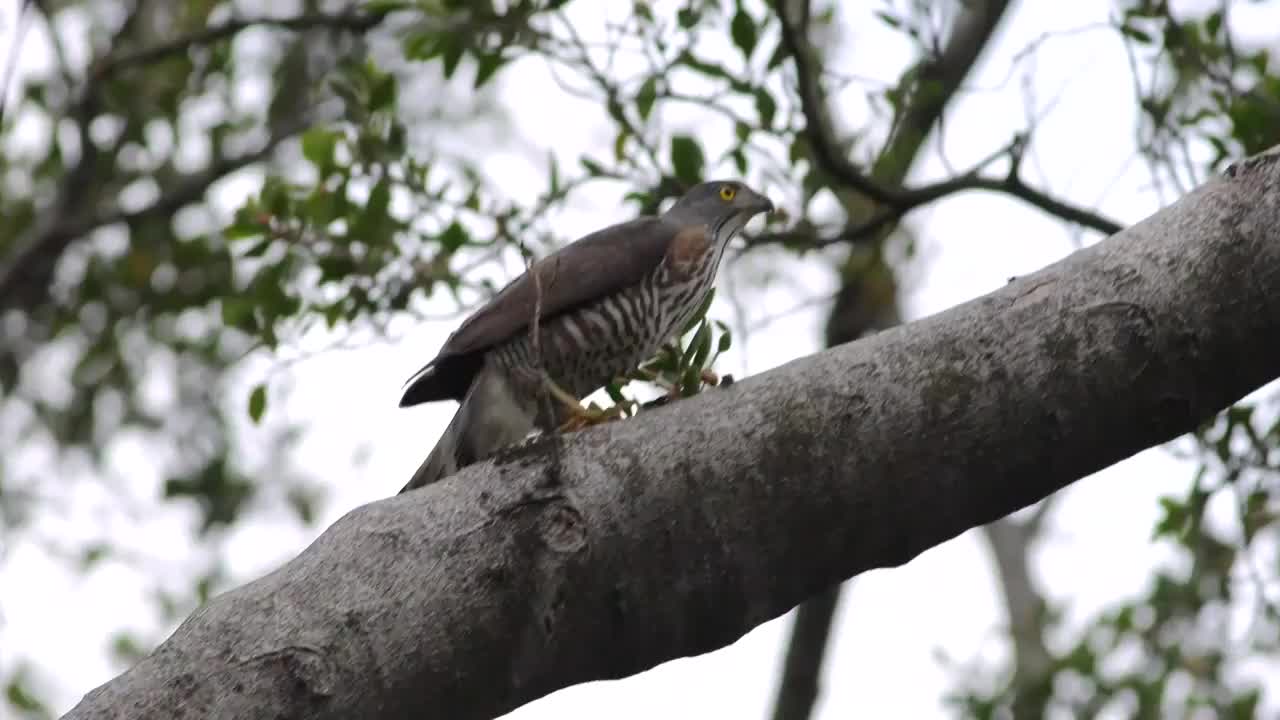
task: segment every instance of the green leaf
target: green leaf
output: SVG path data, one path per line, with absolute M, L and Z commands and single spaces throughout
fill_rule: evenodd
M 548 187 L 548 195 L 552 197 L 558 196 L 561 191 L 561 180 L 557 160 L 553 151 L 548 153 L 549 174 Z
M 1257 705 L 1259 704 L 1261 696 L 1261 689 L 1254 688 L 1245 692 L 1240 696 L 1232 700 L 1231 705 L 1231 717 L 1243 720 L 1250 719 L 1258 717 L 1257 712 Z
M 1274 514 L 1268 511 L 1266 506 L 1270 498 L 1269 494 L 1260 490 L 1254 490 L 1247 496 L 1245 505 L 1242 514 L 1242 519 L 1244 539 L 1246 544 L 1251 543 L 1258 531 L 1274 522 L 1276 518 Z
M 365 215 L 380 222 L 383 218 L 387 217 L 390 200 L 390 180 L 384 175 L 373 187 L 365 206 Z
M 272 238 L 265 238 L 256 243 L 243 253 L 244 257 L 251 258 L 260 257 L 272 246 L 273 242 Z
M 638 92 L 635 100 L 637 109 L 642 120 L 647 120 L 649 116 L 656 99 L 656 77 L 650 76 L 641 87 Z
M 1209 14 L 1205 21 L 1206 34 L 1211 38 L 1217 36 L 1222 26 L 1224 17 L 1223 13 L 1220 9 Z
M 397 95 L 397 80 L 394 74 L 388 73 L 377 76 L 371 89 L 368 106 L 371 112 L 390 109 L 394 105 Z
M 113 656 L 118 660 L 125 663 L 133 664 L 137 662 L 147 654 L 143 646 L 132 633 L 123 630 L 115 633 L 112 639 L 111 648 Z
M 407 34 L 402 43 L 402 52 L 407 60 L 427 60 L 441 53 L 445 47 L 439 35 L 433 32 Z
M 1166 535 L 1175 536 L 1179 534 L 1188 520 L 1190 513 L 1187 505 L 1176 499 L 1167 497 L 1160 497 L 1158 501 L 1165 514 L 1158 523 L 1153 532 L 1153 539 Z
M 771 71 L 775 69 L 785 60 L 789 57 L 789 52 L 785 43 L 779 40 L 776 45 L 766 64 L 766 71 Z
M 606 392 L 615 403 L 619 405 L 629 404 L 630 401 L 623 395 L 621 388 L 616 382 L 606 385 Z
M 743 9 L 739 8 L 732 19 L 731 24 L 731 35 L 734 42 L 742 51 L 744 56 L 749 58 L 757 44 L 758 39 L 756 23 Z
M 718 354 L 721 354 L 729 350 L 732 344 L 732 338 L 730 330 L 727 328 L 723 328 L 718 343 Z
M 248 213 L 237 213 L 235 220 L 229 225 L 223 229 L 223 234 L 229 241 L 242 240 L 261 237 L 269 228 L 265 225 L 251 218 Z
M 896 29 L 901 27 L 901 22 L 898 18 L 887 12 L 879 10 L 873 12 L 873 14 L 880 20 L 891 27 Z
M 333 151 L 338 145 L 338 133 L 325 128 L 312 128 L 302 134 L 302 156 L 319 170 L 321 175 L 328 174 L 333 167 Z
M 625 150 L 626 142 L 629 138 L 630 134 L 626 127 L 622 127 L 616 137 L 614 145 L 614 155 L 616 161 L 621 162 L 625 156 Z
M 364 6 L 365 11 L 371 15 L 385 14 L 393 11 L 409 9 L 413 4 L 407 0 L 367 0 Z
M 257 324 L 253 312 L 255 306 L 253 300 L 242 295 L 231 295 L 221 298 L 220 303 L 221 318 L 224 325 L 252 333 L 257 331 Z
M 1132 39 L 1141 44 L 1152 44 L 1152 37 L 1146 32 L 1130 25 L 1124 24 L 1119 27 L 1120 32 L 1124 35 Z
M 697 331 L 683 355 L 680 362 L 680 366 L 686 368 L 699 367 L 695 361 L 701 346 L 708 343 L 710 330 L 706 321 L 699 323 Z
M 471 240 L 470 236 L 466 229 L 458 222 L 454 220 L 438 238 L 445 252 L 452 253 L 465 245 L 469 244 Z
M 686 396 L 691 396 L 697 393 L 701 386 L 701 373 L 699 368 L 690 366 L 685 369 L 681 378 L 680 382 L 682 394 Z
M 760 117 L 761 125 L 766 129 L 771 128 L 776 115 L 777 106 L 776 102 L 772 96 L 767 90 L 760 88 L 754 92 L 756 109 Z
M 638 1 L 633 3 L 633 16 L 643 21 L 647 24 L 652 24 L 654 20 L 654 16 L 651 7 L 647 2 Z
M 11 679 L 6 688 L 6 697 L 9 703 L 20 711 L 35 714 L 44 714 L 48 712 L 44 705 L 27 689 L 24 676 L 20 675 Z
M 455 38 L 444 42 L 443 57 L 443 73 L 446 79 L 450 79 L 457 68 L 464 53 L 464 48 L 461 42 Z
M 712 339 L 710 323 L 704 321 L 701 325 L 692 343 L 696 349 L 691 365 L 700 369 L 706 367 L 707 358 L 711 355 L 711 339 Z
M 494 76 L 497 71 L 506 63 L 500 54 L 494 53 L 484 55 L 479 57 L 477 63 L 477 68 L 473 84 L 473 88 L 479 88 Z
M 80 561 L 81 571 L 88 571 L 105 559 L 111 554 L 112 548 L 105 543 L 99 542 L 90 545 L 82 550 Z
M 697 184 L 701 179 L 705 163 L 705 159 L 702 149 L 695 139 L 686 135 L 678 135 L 672 138 L 671 149 L 671 157 L 673 168 L 678 179 L 689 185 Z
M 265 384 L 259 383 L 252 391 L 249 397 L 248 406 L 248 412 L 250 417 L 255 424 L 259 423 L 265 411 L 266 405 L 266 389 Z

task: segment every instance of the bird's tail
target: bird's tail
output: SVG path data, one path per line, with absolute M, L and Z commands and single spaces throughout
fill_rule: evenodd
M 444 479 L 470 464 L 485 459 L 501 448 L 522 440 L 534 427 L 534 415 L 518 401 L 505 375 L 486 366 L 476 377 L 451 421 L 428 456 L 399 493 L 403 493 Z

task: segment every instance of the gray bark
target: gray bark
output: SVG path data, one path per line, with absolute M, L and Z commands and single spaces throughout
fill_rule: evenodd
M 874 181 L 896 186 L 904 181 L 927 139 L 940 122 L 945 108 L 977 63 L 1011 4 L 1008 0 L 984 0 L 970 3 L 959 13 L 945 46 L 938 54 L 924 59 L 918 67 L 919 81 L 895 123 L 894 131 L 869 172 Z M 802 603 L 796 610 L 772 715 L 773 720 L 809 720 L 820 693 L 820 680 L 836 612 L 842 601 L 842 585 L 838 584 Z M 833 347 L 901 322 L 895 274 L 882 253 L 873 262 L 862 259 L 869 250 L 855 247 L 841 269 L 841 282 L 825 326 L 826 346 Z M 838 193 L 854 227 L 872 218 L 864 199 L 852 202 L 847 193 Z M 891 222 L 868 240 L 883 247 L 898 225 Z M 815 51 L 797 28 L 797 52 Z M 818 128 L 831 127 L 830 120 L 813 123 Z M 815 111 L 828 112 L 825 101 Z M 786 0 L 779 4 L 779 12 L 785 12 Z M 796 16 L 807 16 L 807 9 Z
M 135 667 L 86 696 L 68 718 L 490 718 L 570 684 L 634 674 L 666 660 L 718 649 L 832 584 L 866 570 L 900 565 L 933 546 L 1032 503 L 1084 476 L 1187 431 L 1280 372 L 1280 160 L 1271 155 L 1251 160 L 1128 230 L 962 306 L 780 367 L 723 389 L 571 436 L 553 453 L 554 438 L 515 450 L 425 489 L 355 508 L 281 569 L 212 600 Z

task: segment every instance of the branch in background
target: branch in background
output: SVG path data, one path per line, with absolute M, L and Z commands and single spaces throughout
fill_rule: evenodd
M 59 216 L 50 216 L 51 223 L 41 230 L 0 269 L 0 308 L 34 308 L 47 294 L 57 261 L 72 242 L 98 228 L 117 223 L 133 223 L 148 217 L 173 214 L 186 205 L 199 201 L 210 186 L 230 173 L 265 159 L 283 142 L 306 129 L 306 123 L 298 122 L 271 137 L 256 150 L 232 157 L 219 159 L 202 171 L 179 177 L 150 205 L 137 211 L 126 211 L 116 208 L 102 213 L 78 214 L 66 213 Z M 81 177 L 81 173 L 74 171 L 67 178 Z M 74 190 L 68 189 L 66 197 L 74 197 Z M 81 127 L 87 131 L 87 123 Z
M 984 527 L 984 532 L 994 558 L 1001 591 L 1004 597 L 1008 620 L 1008 630 L 1012 645 L 1012 660 L 1013 674 L 1010 680 L 1013 716 L 1019 718 L 1041 715 L 1052 692 L 1050 673 L 1053 661 L 1042 634 L 1047 606 L 1031 575 L 1030 546 L 1039 533 L 1043 520 L 1055 498 L 1051 497 L 1043 501 L 1028 519 L 1022 521 L 1006 518 Z
M 841 595 L 841 585 L 837 584 L 801 604 L 796 612 L 783 662 L 783 668 L 772 714 L 773 720 L 802 720 L 811 716 L 820 693 L 822 668 L 831 643 L 830 636 L 834 617 Z
M 204 45 L 212 44 L 229 38 L 251 27 L 263 26 L 296 31 L 327 28 L 352 33 L 366 32 L 380 24 L 387 16 L 387 12 L 353 13 L 337 14 L 309 13 L 291 17 L 264 17 L 235 19 L 205 28 L 192 34 L 136 51 L 107 55 L 95 64 L 92 73 L 99 81 L 105 77 L 123 69 L 150 64 Z
M 869 218 L 842 229 L 838 232 L 824 237 L 805 237 L 804 247 L 812 249 L 859 242 L 878 237 L 886 229 L 896 224 L 910 211 L 952 195 L 973 190 L 983 190 L 1008 194 L 1063 220 L 1096 230 L 1108 236 L 1122 230 L 1122 225 L 1097 213 L 1070 204 L 1028 186 L 1012 171 L 1004 178 L 985 177 L 975 171 L 958 177 L 924 186 L 900 191 L 897 203 L 875 210 Z M 748 247 L 782 243 L 794 244 L 801 239 L 801 233 L 783 231 L 776 233 L 763 233 L 748 239 Z
M 1280 146 L 1270 157 L 1254 158 L 1134 227 L 964 305 L 630 419 L 584 430 L 560 448 L 558 471 L 547 438 L 509 451 L 429 487 L 351 510 L 290 563 L 254 582 L 219 596 L 188 618 L 167 641 L 117 679 L 89 693 L 65 718 L 275 717 L 382 718 L 439 715 L 463 720 L 494 717 L 570 684 L 630 675 L 671 659 L 721 648 L 827 586 L 871 568 L 899 566 L 931 547 L 1046 497 L 1079 478 L 1184 433 L 1276 376 L 1280 363 L 1280 296 L 1271 290 L 1280 272 L 1280 250 L 1270 230 L 1280 224 Z
M 783 42 L 795 66 L 801 106 L 806 119 L 805 137 L 812 149 L 810 156 L 819 169 L 843 187 L 858 191 L 883 206 L 872 218 L 824 241 L 828 244 L 856 240 L 873 235 L 916 208 L 966 190 L 984 190 L 1006 194 L 1060 218 L 1111 235 L 1124 226 L 1088 209 L 1080 208 L 1027 185 L 1018 175 L 1018 162 L 1011 162 L 1010 172 L 1003 178 L 974 173 L 916 188 L 908 188 L 867 175 L 857 168 L 841 149 L 831 123 L 813 51 L 806 37 L 804 23 L 797 18 L 808 15 L 788 8 L 792 0 L 778 0 L 777 7 Z M 921 68 L 925 88 L 911 97 L 920 104 L 908 107 L 900 117 L 891 143 L 920 146 L 941 115 L 942 109 L 960 85 L 992 33 L 1009 2 L 978 2 L 959 19 L 948 46 L 938 57 Z M 881 158 L 896 163 L 901 161 L 897 153 L 885 152 Z M 911 159 L 915 152 L 904 154 Z
M 63 178 L 51 206 L 40 215 L 24 242 L 20 241 L 0 269 L 0 310 L 11 308 L 33 309 L 45 298 L 59 258 L 72 243 L 97 228 L 119 222 L 130 222 L 159 214 L 169 214 L 200 199 L 209 186 L 230 173 L 267 158 L 277 146 L 308 127 L 300 119 L 274 132 L 261 148 L 241 155 L 216 159 L 206 170 L 178 178 L 153 204 L 139 211 L 99 210 L 86 194 L 91 189 L 101 151 L 89 136 L 90 123 L 101 109 L 101 86 L 105 78 L 120 70 L 156 62 L 198 46 L 224 40 L 252 26 L 265 25 L 293 30 L 328 28 L 357 33 L 373 28 L 385 18 L 387 13 L 309 14 L 283 18 L 259 18 L 232 20 L 163 44 L 132 53 L 114 54 L 141 13 L 136 6 L 115 34 L 106 55 L 90 64 L 92 72 L 66 114 L 79 128 L 81 156 Z
M 894 205 L 895 193 L 865 175 L 849 160 L 837 141 L 837 133 L 832 125 L 825 96 L 820 86 L 821 75 L 815 50 L 807 38 L 810 9 L 808 0 L 776 0 L 775 9 L 779 20 L 782 45 L 792 60 L 796 73 L 801 109 L 805 117 L 805 137 L 811 147 L 810 156 L 821 170 L 843 185 L 856 190 L 870 198 L 884 204 Z

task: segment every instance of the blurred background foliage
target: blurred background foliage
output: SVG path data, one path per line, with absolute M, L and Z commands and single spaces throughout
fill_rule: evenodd
M 589 184 L 615 188 L 624 202 L 611 216 L 657 211 L 685 187 L 711 175 L 737 174 L 766 188 L 788 212 L 742 240 L 727 261 L 750 268 L 733 301 L 777 282 L 795 263 L 821 264 L 836 278 L 824 340 L 831 346 L 892 326 L 917 240 L 903 217 L 955 193 L 977 190 L 1016 198 L 1097 239 L 1120 223 L 1036 188 L 1023 169 L 1037 129 L 1033 119 L 977 164 L 931 184 L 909 182 L 912 167 L 1005 16 L 1035 10 L 1029 2 L 875 2 L 875 20 L 907 40 L 917 55 L 894 84 L 876 85 L 825 62 L 847 39 L 833 1 L 628 0 L 607 27 L 581 28 L 568 19 L 581 0 L 388 0 L 259 4 L 213 0 L 24 1 L 15 36 L 48 49 L 42 60 L 6 50 L 14 74 L 0 129 L 0 553 L 19 539 L 42 544 L 81 573 L 108 561 L 143 566 L 159 622 L 153 631 L 124 627 L 102 649 L 122 668 L 229 579 L 221 546 L 227 529 L 282 510 L 301 528 L 313 525 L 328 481 L 298 470 L 288 452 L 306 427 L 271 410 L 289 396 L 288 370 L 302 338 L 377 337 L 397 318 L 430 319 L 443 301 L 460 315 L 518 271 L 525 260 L 574 238 L 555 229 L 558 214 Z M 1132 717 L 1254 717 L 1260 687 L 1239 680 L 1238 668 L 1280 650 L 1276 548 L 1280 435 L 1273 394 L 1264 390 L 1172 446 L 1199 465 L 1184 497 L 1166 497 L 1151 541 L 1167 545 L 1176 561 L 1152 570 L 1148 591 L 1071 630 L 1037 589 L 1027 558 L 1053 500 L 986 528 L 1008 615 L 1009 662 L 999 666 L 954 658 L 953 710 L 964 717 L 1089 717 L 1106 710 Z M 1280 97 L 1273 47 L 1252 47 L 1233 35 L 1230 13 L 1240 2 L 1178 4 L 1119 0 L 1106 28 L 1126 46 L 1139 122 L 1132 132 L 1153 186 L 1167 203 L 1241 156 L 1277 143 Z M 504 72 L 515 63 L 543 64 L 569 96 L 589 98 L 613 127 L 609 143 L 569 160 L 545 148 L 545 178 L 537 188 L 514 188 L 486 166 L 483 134 L 520 121 L 499 99 Z M 800 608 L 782 668 L 774 717 L 805 718 L 812 712 L 838 588 Z M 152 568 L 146 551 L 118 530 L 158 502 L 187 509 L 180 574 Z M 689 392 L 730 342 L 730 324 L 706 319 L 656 368 Z M 57 674 L 23 660 L 20 649 L 0 669 L 4 715 L 48 718 L 53 710 L 42 692 Z M 873 121 L 851 128 L 828 99 L 833 93 L 854 94 Z M 1222 623 L 1247 614 L 1251 643 L 1229 644 Z M 155 477 L 139 478 L 121 468 L 143 456 Z M 1212 521 L 1211 507 L 1234 507 L 1232 524 Z

